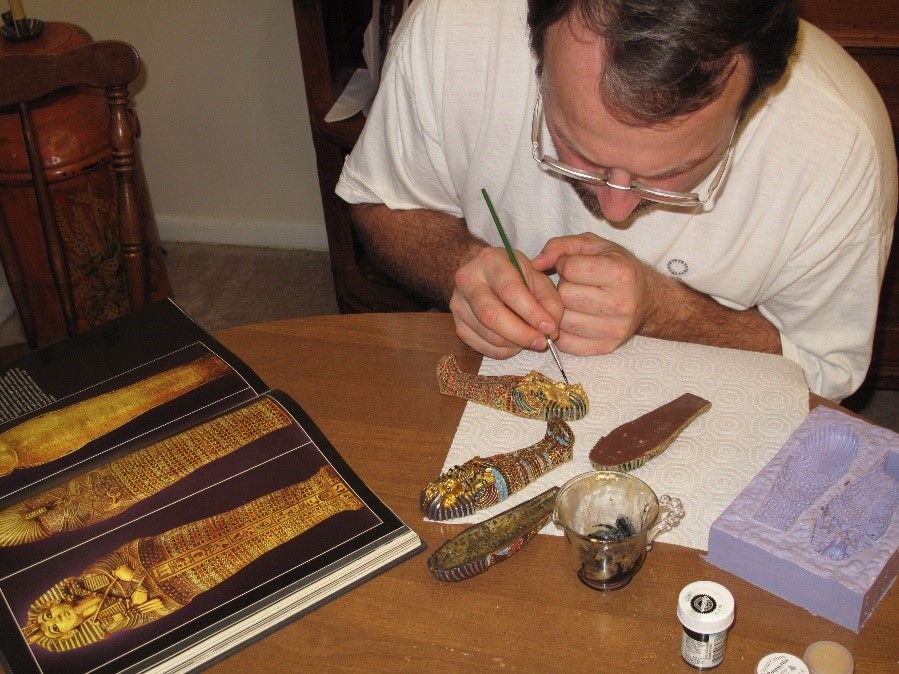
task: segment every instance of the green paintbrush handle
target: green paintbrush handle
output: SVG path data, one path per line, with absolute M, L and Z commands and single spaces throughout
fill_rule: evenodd
M 482 188 L 481 191 L 501 238 L 509 258 L 515 268 L 518 272 L 526 286 L 528 285 L 526 278 L 514 254 L 513 249 L 503 228 L 486 189 Z

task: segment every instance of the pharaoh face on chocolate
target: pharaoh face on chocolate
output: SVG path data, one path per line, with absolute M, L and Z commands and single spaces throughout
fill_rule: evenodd
M 481 404 L 525 418 L 548 420 L 555 417 L 568 421 L 581 420 L 587 413 L 589 408 L 588 397 L 582 385 L 578 384 L 570 385 L 555 381 L 536 371 L 532 371 L 525 376 L 511 375 L 496 376 L 474 375 L 461 372 L 452 354 L 440 358 L 437 369 L 438 384 L 441 393 Z

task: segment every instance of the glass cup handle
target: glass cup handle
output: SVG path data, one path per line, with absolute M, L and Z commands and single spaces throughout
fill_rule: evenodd
M 681 500 L 676 497 L 672 497 L 668 495 L 663 495 L 658 497 L 659 509 L 660 513 L 664 513 L 658 519 L 656 523 L 647 533 L 647 549 L 651 548 L 653 540 L 660 534 L 671 529 L 679 523 L 684 516 L 685 512 Z

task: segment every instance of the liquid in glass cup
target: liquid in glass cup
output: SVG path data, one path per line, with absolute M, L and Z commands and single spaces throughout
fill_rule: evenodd
M 677 525 L 685 513 L 680 499 L 665 495 L 660 497 L 643 481 L 629 474 L 615 471 L 592 471 L 575 477 L 564 484 L 557 495 L 553 518 L 554 523 L 563 529 L 569 545 L 569 559 L 579 579 L 589 587 L 600 590 L 612 590 L 626 585 L 640 568 L 655 537 Z

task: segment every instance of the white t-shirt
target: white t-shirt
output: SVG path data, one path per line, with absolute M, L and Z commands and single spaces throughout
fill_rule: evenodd
M 725 180 L 705 210 L 686 211 L 663 207 L 649 208 L 624 229 L 589 213 L 568 183 L 542 170 L 531 156 L 531 121 L 537 90 L 534 56 L 529 50 L 525 0 L 422 0 L 410 6 L 391 44 L 379 91 L 362 134 L 343 169 L 336 193 L 349 203 L 382 203 L 393 209 L 434 209 L 465 218 L 470 232 L 496 246 L 502 245 L 480 191 L 486 188 L 515 247 L 534 257 L 550 237 L 589 231 L 624 246 L 644 262 L 735 309 L 757 307 L 780 331 L 783 353 L 803 368 L 811 391 L 839 400 L 859 387 L 869 366 L 879 291 L 891 240 L 897 200 L 896 159 L 889 118 L 876 89 L 854 60 L 819 29 L 802 22 L 798 51 L 783 82 L 755 107 L 739 129 Z M 544 131 L 548 153 L 552 142 Z

